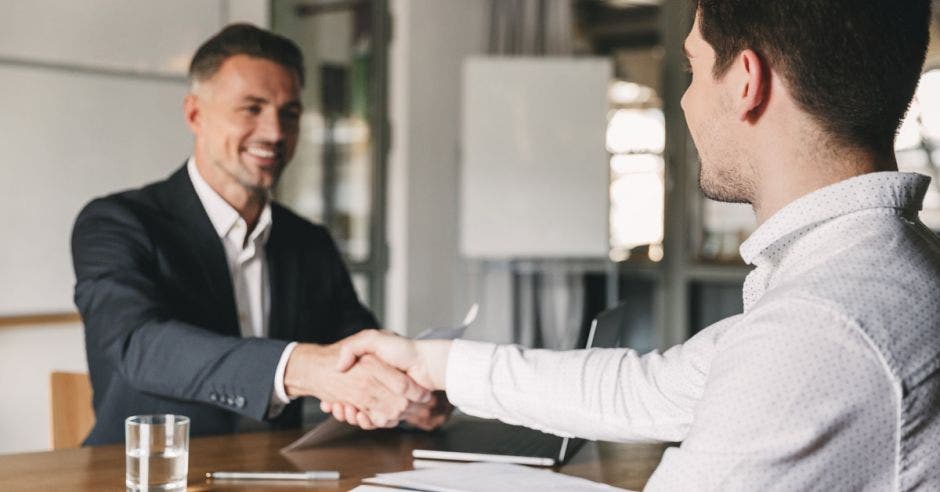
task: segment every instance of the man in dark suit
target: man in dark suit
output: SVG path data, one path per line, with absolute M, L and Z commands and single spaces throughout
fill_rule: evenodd
M 173 413 L 190 416 L 193 435 L 235 432 L 248 419 L 286 428 L 301 424 L 301 395 L 367 407 L 371 424 L 388 427 L 402 419 L 425 429 L 439 425 L 444 418 L 435 397 L 396 370 L 375 359 L 354 374 L 336 372 L 337 340 L 378 324 L 372 314 L 360 304 L 338 250 L 326 230 L 303 219 L 269 199 L 272 188 L 294 152 L 298 137 L 304 71 L 300 49 L 287 39 L 245 24 L 229 26 L 198 48 L 190 68 L 191 89 L 183 104 L 186 120 L 195 137 L 192 157 L 167 180 L 91 201 L 80 214 L 73 229 L 72 248 L 76 277 L 75 300 L 85 323 L 87 360 L 93 387 L 96 423 L 85 444 L 102 444 L 123 440 L 123 420 L 133 414 Z

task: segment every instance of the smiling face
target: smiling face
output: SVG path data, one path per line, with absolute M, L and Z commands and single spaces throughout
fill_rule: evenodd
M 735 115 L 731 86 L 726 77 L 716 78 L 714 74 L 715 51 L 702 37 L 697 13 L 692 29 L 685 42 L 685 51 L 692 74 L 692 81 L 682 98 L 681 103 L 692 138 L 698 151 L 700 163 L 699 185 L 706 197 L 718 201 L 743 203 L 752 201 L 754 189 L 752 172 L 748 167 L 741 143 L 737 142 L 733 129 L 740 121 Z
M 206 181 L 224 197 L 237 190 L 252 196 L 267 195 L 276 183 L 284 168 L 293 156 L 297 143 L 302 106 L 300 100 L 300 85 L 297 75 L 288 68 L 267 59 L 238 55 L 228 58 L 211 78 L 197 83 L 185 103 L 187 121 L 195 136 L 195 158 Z

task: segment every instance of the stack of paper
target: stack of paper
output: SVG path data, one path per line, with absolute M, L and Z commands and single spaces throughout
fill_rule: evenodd
M 393 473 L 383 473 L 363 481 L 366 485 L 355 488 L 352 492 L 365 492 L 389 490 L 385 487 L 394 487 L 427 492 L 515 492 L 522 490 L 535 490 L 549 492 L 597 492 L 624 491 L 622 489 L 603 484 L 542 469 L 536 469 L 518 465 L 493 463 L 471 463 L 458 465 Z

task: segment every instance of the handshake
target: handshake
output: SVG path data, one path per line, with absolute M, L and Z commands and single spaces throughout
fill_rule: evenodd
M 424 430 L 431 430 L 443 424 L 453 409 L 443 393 L 447 360 L 451 345 L 450 340 L 428 340 L 416 341 L 384 331 L 365 330 L 331 345 L 298 344 L 290 356 L 285 370 L 284 385 L 289 397 L 312 396 L 321 399 L 321 409 L 341 421 L 367 429 L 396 426 L 401 421 Z

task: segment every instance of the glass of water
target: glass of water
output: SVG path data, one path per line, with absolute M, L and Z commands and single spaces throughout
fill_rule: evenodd
M 125 422 L 126 454 L 126 490 L 135 492 L 160 491 L 182 491 L 186 489 L 188 465 L 189 431 L 190 421 L 188 417 L 168 414 L 162 415 L 145 415 L 128 417 Z

